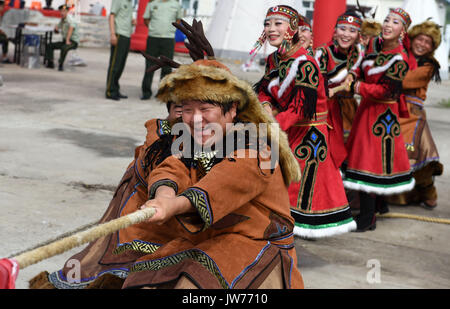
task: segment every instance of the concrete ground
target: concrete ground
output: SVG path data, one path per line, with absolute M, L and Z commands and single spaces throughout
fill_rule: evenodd
M 121 88 L 130 98 L 118 102 L 104 99 L 104 95 L 109 49 L 80 48 L 76 53 L 88 63 L 86 67 L 67 68 L 64 72 L 44 68 L 28 69 L 12 64 L 0 66 L 0 72 L 4 84 L 0 88 L 0 236 L 2 240 L 0 257 L 9 257 L 90 223 L 99 219 L 108 205 L 114 190 L 134 154 L 134 147 L 143 142 L 145 135 L 144 123 L 147 119 L 166 116 L 165 106 L 155 100 L 143 101 L 139 99 L 145 59 L 138 53 L 130 53 L 121 82 Z M 306 288 L 322 288 L 355 289 L 368 288 L 389 289 L 404 288 L 411 289 L 450 288 L 450 225 L 403 219 L 378 219 L 376 230 L 364 233 L 350 233 L 330 238 L 313 241 L 295 239 L 300 268 Z M 450 81 L 444 81 L 439 85 L 431 83 L 427 105 L 428 119 L 444 165 L 444 175 L 436 179 L 440 204 L 433 212 L 416 206 L 406 207 L 390 207 L 391 211 L 442 218 L 450 218 L 450 138 L 450 109 L 437 104 L 441 100 L 447 100 Z M 27 288 L 29 279 L 43 270 L 54 271 L 60 269 L 67 258 L 82 248 L 77 248 L 21 270 L 16 283 L 18 289 Z M 243 73 L 238 62 L 226 61 L 234 73 L 251 82 L 255 82 L 263 72 Z M 183 63 L 190 63 L 191 59 L 178 54 L 175 59 Z M 156 92 L 159 73 L 154 78 L 153 88 Z

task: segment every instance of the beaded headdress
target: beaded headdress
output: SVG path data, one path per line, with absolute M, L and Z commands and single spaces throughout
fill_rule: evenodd
M 269 8 L 266 15 L 265 21 L 272 19 L 280 19 L 285 21 L 290 25 L 284 35 L 283 40 L 278 50 L 278 52 L 282 54 L 289 50 L 292 44 L 293 37 L 298 30 L 299 25 L 302 19 L 296 10 L 287 6 L 281 5 Z M 254 47 L 250 53 L 251 54 L 255 53 L 265 42 L 267 38 L 264 30 L 262 34 L 255 44 Z
M 390 9 L 390 13 L 393 14 L 397 14 L 395 15 L 400 16 L 403 23 L 405 27 L 405 29 L 408 29 L 411 23 L 411 19 L 409 14 L 404 10 L 401 8 L 397 8 L 393 9 Z
M 362 25 L 362 21 L 359 17 L 347 14 L 344 13 L 338 17 L 336 24 L 336 28 L 337 27 L 340 25 L 349 25 L 357 29 L 358 30 L 360 30 Z

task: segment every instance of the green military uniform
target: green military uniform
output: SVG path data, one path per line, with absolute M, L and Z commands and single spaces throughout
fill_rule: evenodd
M 111 12 L 114 16 L 115 26 L 115 34 L 118 40 L 116 45 L 111 47 L 109 66 L 107 75 L 106 98 L 118 98 L 120 94 L 119 80 L 121 76 L 126 63 L 130 45 L 130 38 L 133 31 L 132 18 L 133 20 L 133 4 L 131 0 L 112 0 L 111 8 Z
M 62 19 L 58 25 L 58 30 L 61 31 L 62 41 L 48 44 L 46 48 L 45 57 L 46 62 L 47 61 L 48 67 L 53 67 L 54 52 L 55 48 L 61 50 L 59 61 L 58 60 L 60 70 L 61 70 L 66 57 L 69 50 L 76 49 L 78 46 L 80 39 L 78 29 L 78 25 L 74 19 L 71 15 L 67 15 L 66 17 Z M 66 44 L 67 37 L 70 27 L 73 27 L 73 31 L 70 38 L 70 44 Z
M 155 0 L 149 2 L 146 7 L 143 17 L 145 19 L 149 19 L 149 27 L 146 49 L 146 53 L 154 57 L 158 57 L 163 55 L 173 60 L 175 41 L 175 33 L 176 29 L 172 24 L 183 17 L 183 13 L 182 8 L 178 1 L 174 0 Z M 142 83 L 142 99 L 149 99 L 152 93 L 151 88 L 153 77 L 153 72 L 149 73 L 146 72 L 149 67 L 154 64 L 150 61 L 146 60 L 146 69 Z M 172 72 L 170 67 L 163 67 L 161 71 L 161 79 L 166 75 Z

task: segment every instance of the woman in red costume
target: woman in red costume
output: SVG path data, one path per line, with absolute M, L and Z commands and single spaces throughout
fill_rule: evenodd
M 410 68 L 414 63 L 409 56 L 403 42 L 408 43 L 406 32 L 411 22 L 409 14 L 402 9 L 398 8 L 390 11 L 383 23 L 381 36 L 371 39 L 361 66 L 361 74 L 362 80 L 353 81 L 348 85 L 351 91 L 362 96 L 362 100 L 354 119 L 351 132 L 347 142 L 348 158 L 348 164 L 345 173 L 344 184 L 346 188 L 360 191 L 360 213 L 356 219 L 359 231 L 372 230 L 376 228 L 376 222 L 375 212 L 377 200 L 376 196 L 394 194 L 411 190 L 414 185 L 404 141 L 400 131 L 399 117 L 408 117 L 405 99 L 401 94 L 402 88 L 402 81 Z
M 327 122 L 328 114 L 327 101 L 323 79 L 316 61 L 302 46 L 298 39 L 298 29 L 303 23 L 303 17 L 290 7 L 281 5 L 269 8 L 265 21 L 263 34 L 258 41 L 256 47 L 261 46 L 268 38 L 269 44 L 279 49 L 267 57 L 265 76 L 254 86 L 260 100 L 268 112 L 273 114 L 283 130 L 287 133 L 291 149 L 298 161 L 302 172 L 301 180 L 289 186 L 289 195 L 291 206 L 291 213 L 295 220 L 294 234 L 304 238 L 316 238 L 334 235 L 350 231 L 356 228 L 347 200 L 340 173 L 329 153 L 329 126 Z
M 340 167 L 346 157 L 345 140 L 348 136 L 358 104 L 353 94 L 347 91 L 340 91 L 332 95 L 328 90 L 337 86 L 349 78 L 349 74 L 356 75 L 364 55 L 363 48 L 359 43 L 359 34 L 361 27 L 362 21 L 356 13 L 349 11 L 338 17 L 332 41 L 318 48 L 315 53 L 315 58 L 325 79 L 326 90 L 329 97 L 328 102 L 328 120 L 333 129 L 330 133 L 330 149 L 336 166 Z

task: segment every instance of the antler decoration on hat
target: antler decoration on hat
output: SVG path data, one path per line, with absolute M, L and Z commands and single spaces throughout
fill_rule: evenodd
M 173 68 L 179 68 L 180 64 L 164 56 L 160 56 L 159 58 L 154 57 L 149 55 L 144 52 L 140 52 L 147 60 L 151 61 L 155 64 L 147 69 L 147 73 L 155 71 L 165 66 L 169 66 Z
M 367 17 L 365 13 L 363 8 L 362 7 L 359 2 L 359 0 L 355 1 L 357 2 L 357 6 L 356 11 L 360 12 L 360 13 L 365 20 Z M 373 13 L 371 17 L 373 19 L 375 18 L 376 12 L 378 8 L 379 7 L 376 7 L 374 12 Z
M 188 50 L 190 55 L 194 62 L 198 60 L 203 60 L 206 54 L 208 59 L 215 59 L 214 51 L 212 47 L 206 37 L 203 29 L 203 25 L 201 21 L 194 19 L 192 26 L 183 20 L 181 20 L 181 23 L 172 23 L 174 26 L 185 34 L 189 41 L 184 44 Z M 155 64 L 147 69 L 147 72 L 152 72 L 157 70 L 165 66 L 169 66 L 173 68 L 179 68 L 180 64 L 164 56 L 157 58 L 149 55 L 144 52 L 140 53 L 148 60 Z
M 214 58 L 214 52 L 212 47 L 204 34 L 202 22 L 194 19 L 192 25 L 192 26 L 187 23 L 183 20 L 181 20 L 181 23 L 173 23 L 174 26 L 185 34 L 189 41 L 189 43 L 184 43 L 188 49 L 192 59 L 195 61 L 199 60 L 204 59 L 205 53 L 208 58 Z

